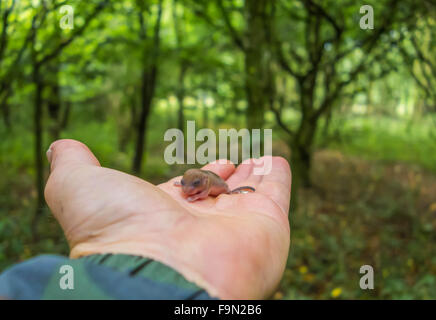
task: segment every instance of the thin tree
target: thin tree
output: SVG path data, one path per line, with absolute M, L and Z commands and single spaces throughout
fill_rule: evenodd
M 142 64 L 141 87 L 141 107 L 137 124 L 136 132 L 137 134 L 132 167 L 133 172 L 140 175 L 144 156 L 144 150 L 146 150 L 146 135 L 149 116 L 151 112 L 153 97 L 154 97 L 158 70 L 158 64 L 160 49 L 160 34 L 162 10 L 162 0 L 159 0 L 158 5 L 157 17 L 154 27 L 151 50 L 148 45 L 149 41 L 146 28 L 147 28 L 144 16 L 145 6 L 143 2 L 139 1 L 137 3 L 139 10 L 137 15 L 138 17 L 140 28 L 139 35 L 142 46 Z

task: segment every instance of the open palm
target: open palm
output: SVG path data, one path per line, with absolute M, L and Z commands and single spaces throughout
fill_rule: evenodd
M 190 280 L 205 288 L 212 295 L 220 298 L 241 299 L 264 298 L 270 295 L 279 282 L 285 267 L 289 248 L 289 230 L 288 213 L 290 196 L 291 176 L 289 165 L 283 158 L 272 157 L 272 172 L 263 176 L 253 174 L 253 164 L 248 161 L 236 167 L 230 163 L 223 164 L 215 163 L 209 164 L 203 169 L 211 170 L 226 180 L 231 189 L 245 184 L 256 188 L 255 193 L 224 195 L 191 203 L 187 201 L 178 187 L 172 185 L 180 176 L 157 186 L 125 173 L 100 166 L 98 161 L 88 148 L 80 142 L 72 140 L 59 140 L 52 144 L 48 153 L 51 171 L 45 190 L 46 200 L 52 212 L 62 227 L 70 246 L 72 258 L 99 253 L 121 253 L 138 255 L 155 259 L 172 267 Z

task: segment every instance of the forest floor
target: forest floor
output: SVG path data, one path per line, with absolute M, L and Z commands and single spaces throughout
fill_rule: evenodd
M 312 173 L 313 188 L 301 191 L 298 211 L 290 214 L 291 228 L 291 248 L 287 267 L 280 288 L 274 295 L 274 299 L 336 298 L 357 299 L 361 298 L 374 299 L 384 298 L 405 299 L 436 298 L 436 175 L 415 165 L 363 160 L 359 157 L 345 156 L 339 151 L 324 150 L 316 153 Z M 360 277 L 359 270 L 362 265 L 371 265 L 374 269 L 374 290 L 361 290 L 359 284 Z

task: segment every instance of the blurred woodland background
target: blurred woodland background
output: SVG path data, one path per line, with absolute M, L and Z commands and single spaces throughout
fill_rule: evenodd
M 88 145 L 103 165 L 138 175 L 154 183 L 159 183 L 183 172 L 187 166 L 165 164 L 163 134 L 169 128 L 185 129 L 187 120 L 196 120 L 197 128 L 273 128 L 273 154 L 287 157 L 293 170 L 291 224 L 291 249 L 287 269 L 274 299 L 338 298 L 373 299 L 436 299 L 436 6 L 432 0 L 245 0 L 104 0 L 98 1 L 0 0 L 0 271 L 15 263 L 43 253 L 68 254 L 68 246 L 59 227 L 45 204 L 43 191 L 49 168 L 44 153 L 54 139 L 76 138 Z M 359 267 L 366 264 L 373 265 L 375 272 L 375 290 L 359 289 Z M 359 26 L 362 5 L 371 5 L 374 10 L 374 29 L 363 30 Z M 62 29 L 59 22 L 67 14 L 59 11 L 64 4 L 74 8 L 74 29 Z

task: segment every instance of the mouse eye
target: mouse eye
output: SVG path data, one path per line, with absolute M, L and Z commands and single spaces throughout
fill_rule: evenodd
M 185 185 L 185 181 L 182 179 L 180 182 L 183 187 Z
M 201 180 L 197 179 L 193 181 L 193 186 L 199 186 L 200 185 L 200 181 Z

